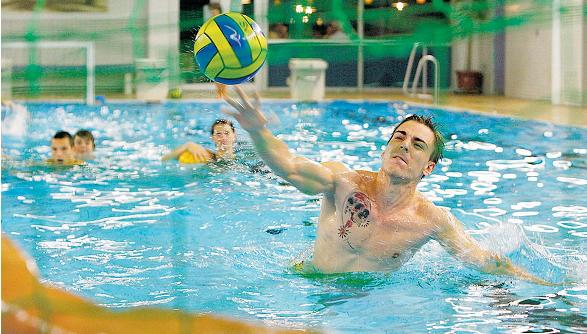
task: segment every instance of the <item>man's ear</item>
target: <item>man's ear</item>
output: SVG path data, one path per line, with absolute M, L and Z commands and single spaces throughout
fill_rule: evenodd
M 436 163 L 432 161 L 429 161 L 427 166 L 424 168 L 423 173 L 424 176 L 427 176 L 431 174 L 436 165 Z

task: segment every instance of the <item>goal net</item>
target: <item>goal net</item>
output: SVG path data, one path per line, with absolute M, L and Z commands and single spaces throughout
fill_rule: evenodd
M 94 86 L 95 60 L 94 46 L 92 42 L 63 41 L 43 41 L 35 43 L 19 42 L 2 43 L 2 92 L 11 96 L 26 98 L 39 96 L 42 92 L 45 96 L 53 96 L 60 98 L 82 99 L 91 104 L 94 100 L 95 90 Z

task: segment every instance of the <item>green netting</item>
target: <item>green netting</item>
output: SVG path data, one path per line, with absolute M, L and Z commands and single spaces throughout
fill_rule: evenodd
M 473 36 L 495 36 L 526 25 L 548 26 L 553 21 L 553 2 L 544 0 L 522 1 L 453 1 L 431 0 L 425 1 L 365 0 L 361 1 L 325 0 L 271 0 L 262 3 L 268 8 L 255 11 L 255 1 L 242 5 L 237 0 L 231 3 L 262 24 L 270 41 L 268 60 L 269 86 L 284 86 L 288 60 L 293 57 L 319 57 L 329 61 L 330 85 L 334 79 L 341 82 L 333 86 L 359 86 L 396 87 L 402 85 L 408 54 L 416 41 L 430 46 L 430 53 L 439 58 L 441 65 L 441 86 L 450 86 L 450 75 L 455 69 L 450 62 L 455 40 L 468 41 Z M 45 50 L 34 47 L 41 41 L 90 41 L 96 44 L 96 94 L 123 94 L 129 75 L 135 75 L 135 59 L 150 58 L 158 31 L 176 31 L 177 46 L 165 52 L 164 58 L 168 64 L 160 72 L 174 86 L 209 81 L 198 70 L 193 58 L 193 39 L 198 29 L 204 22 L 208 1 L 182 1 L 175 20 L 164 19 L 170 13 L 149 13 L 149 3 L 143 0 L 112 2 L 104 0 L 50 1 L 26 1 L 2 0 L 2 27 L 3 59 L 13 57 L 10 80 L 16 97 L 33 97 L 43 95 L 79 96 L 85 89 L 85 79 L 88 75 L 84 62 L 77 59 L 84 51 L 63 49 L 54 55 L 60 62 L 44 56 Z M 586 14 L 587 6 L 561 0 L 560 16 L 562 22 L 581 20 Z M 31 43 L 25 55 L 16 53 L 4 45 L 14 41 Z M 365 76 L 362 83 L 356 81 L 360 66 Z M 467 69 L 471 66 L 470 55 L 465 54 Z M 267 13 L 265 17 L 255 17 L 256 12 Z

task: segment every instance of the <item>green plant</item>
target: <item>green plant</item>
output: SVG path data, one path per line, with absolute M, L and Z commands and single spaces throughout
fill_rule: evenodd
M 485 0 L 454 0 L 452 4 L 452 10 L 450 17 L 454 38 L 465 38 L 467 43 L 466 52 L 466 62 L 465 71 L 471 71 L 472 55 L 472 49 L 473 35 L 480 31 L 479 27 L 487 18 L 489 10 L 489 3 Z

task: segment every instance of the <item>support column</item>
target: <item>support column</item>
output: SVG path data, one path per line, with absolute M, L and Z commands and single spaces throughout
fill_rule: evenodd
M 358 38 L 357 71 L 357 87 L 359 92 L 362 92 L 364 87 L 364 43 L 363 45 L 364 37 L 364 0 L 359 0 L 357 4 L 357 28 Z
M 179 25 L 179 13 L 180 11 L 179 0 L 169 0 L 165 1 L 153 0 L 148 0 L 148 9 L 147 54 L 148 58 L 161 59 L 166 60 L 169 73 L 171 88 L 179 86 L 180 82 L 179 67 L 179 42 L 180 38 Z
M 552 96 L 551 100 L 553 104 L 574 105 L 578 106 L 585 105 L 586 77 L 587 65 L 585 61 L 586 57 L 585 35 L 585 18 L 583 14 L 583 7 L 586 0 L 553 0 L 552 41 L 553 39 L 552 52 Z
M 582 106 L 587 106 L 587 16 L 583 14 L 582 19 L 582 59 L 581 63 L 582 87 L 581 86 L 582 103 L 581 101 Z M 583 6 L 587 6 L 587 1 L 583 0 Z
M 560 0 L 553 0 L 552 5 L 552 38 L 551 71 L 551 103 L 557 105 L 561 103 L 562 88 L 561 80 L 562 82 L 562 70 L 561 47 L 561 34 L 560 27 L 561 29 L 560 14 Z
M 503 96 L 505 93 L 505 31 L 500 27 L 499 31 L 495 34 L 493 43 L 494 65 L 494 87 L 493 95 Z M 496 1 L 495 18 L 505 19 L 504 0 Z
M 269 40 L 269 23 L 267 19 L 268 14 L 268 9 L 269 5 L 268 0 L 256 0 L 254 3 L 254 11 L 255 17 L 254 19 L 266 36 L 267 40 Z M 268 60 L 266 62 L 256 75 L 254 78 L 254 83 L 257 90 L 260 91 L 266 90 L 268 87 L 268 65 L 269 67 Z M 268 53 L 272 51 L 269 44 L 268 46 Z

